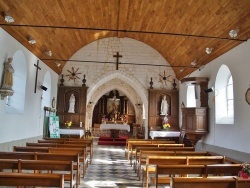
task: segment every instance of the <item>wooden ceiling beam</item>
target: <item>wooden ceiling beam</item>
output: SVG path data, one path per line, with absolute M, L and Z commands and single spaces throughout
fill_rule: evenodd
M 121 30 L 126 30 L 127 20 L 128 13 L 129 9 L 129 6 L 130 0 L 119 0 L 119 5 L 118 9 L 119 8 L 118 12 L 119 16 L 118 17 L 117 30 L 120 30 L 120 31 L 118 31 L 117 36 L 120 38 L 124 38 L 126 33 L 126 32 L 121 31 Z

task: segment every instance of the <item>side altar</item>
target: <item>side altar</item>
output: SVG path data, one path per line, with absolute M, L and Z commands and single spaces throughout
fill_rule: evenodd
M 180 134 L 180 132 L 178 131 L 170 131 L 163 130 L 159 131 L 150 131 L 150 134 L 149 134 L 152 139 L 156 138 L 161 137 L 165 139 L 168 139 L 179 138 Z

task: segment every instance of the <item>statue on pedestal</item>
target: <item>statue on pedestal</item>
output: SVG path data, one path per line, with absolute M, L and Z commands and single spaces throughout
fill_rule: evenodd
M 161 102 L 161 107 L 160 112 L 161 110 L 160 115 L 164 115 L 167 116 L 168 114 L 168 110 L 169 106 L 167 100 L 166 101 L 166 96 L 163 96 L 163 98 Z
M 14 70 L 11 64 L 13 59 L 14 58 L 8 58 L 7 62 L 4 63 L 4 74 L 2 87 L 3 89 L 7 89 L 12 90 L 13 82 L 13 76 Z
M 14 92 L 12 89 L 13 83 L 13 77 L 14 69 L 11 64 L 13 60 L 13 58 L 9 57 L 11 58 L 8 58 L 7 62 L 4 63 L 4 71 L 3 76 L 2 85 L 0 89 L 0 95 L 2 101 L 5 97 L 9 96 L 12 96 Z
M 69 108 L 68 113 L 75 113 L 75 97 L 73 93 L 72 93 L 69 100 Z

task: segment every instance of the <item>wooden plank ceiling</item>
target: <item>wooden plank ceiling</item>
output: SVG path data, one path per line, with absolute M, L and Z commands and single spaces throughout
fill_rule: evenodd
M 0 0 L 0 7 L 1 14 L 0 21 L 0 26 L 59 74 L 67 61 L 79 49 L 92 42 L 99 39 L 109 37 L 126 37 L 136 39 L 149 45 L 160 53 L 169 63 L 173 68 L 178 79 L 182 78 L 203 65 L 204 65 L 250 38 L 250 0 L 143 0 Z M 5 11 L 14 18 L 15 22 L 11 23 L 6 23 L 4 19 Z M 233 29 L 239 29 L 238 36 L 234 38 L 229 37 L 229 31 Z M 29 37 L 36 39 L 36 44 L 32 45 L 27 42 Z M 215 49 L 208 55 L 205 51 L 206 47 Z M 50 57 L 43 52 L 51 50 L 53 55 Z M 191 62 L 196 60 L 198 64 L 192 68 Z M 57 67 L 55 62 L 61 62 L 62 66 Z

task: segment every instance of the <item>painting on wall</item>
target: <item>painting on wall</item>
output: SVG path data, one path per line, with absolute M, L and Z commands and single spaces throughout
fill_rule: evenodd
M 120 112 L 120 99 L 118 99 L 108 98 L 107 103 L 107 111 L 109 115 L 109 119 L 116 120 L 118 119 L 121 113 Z

